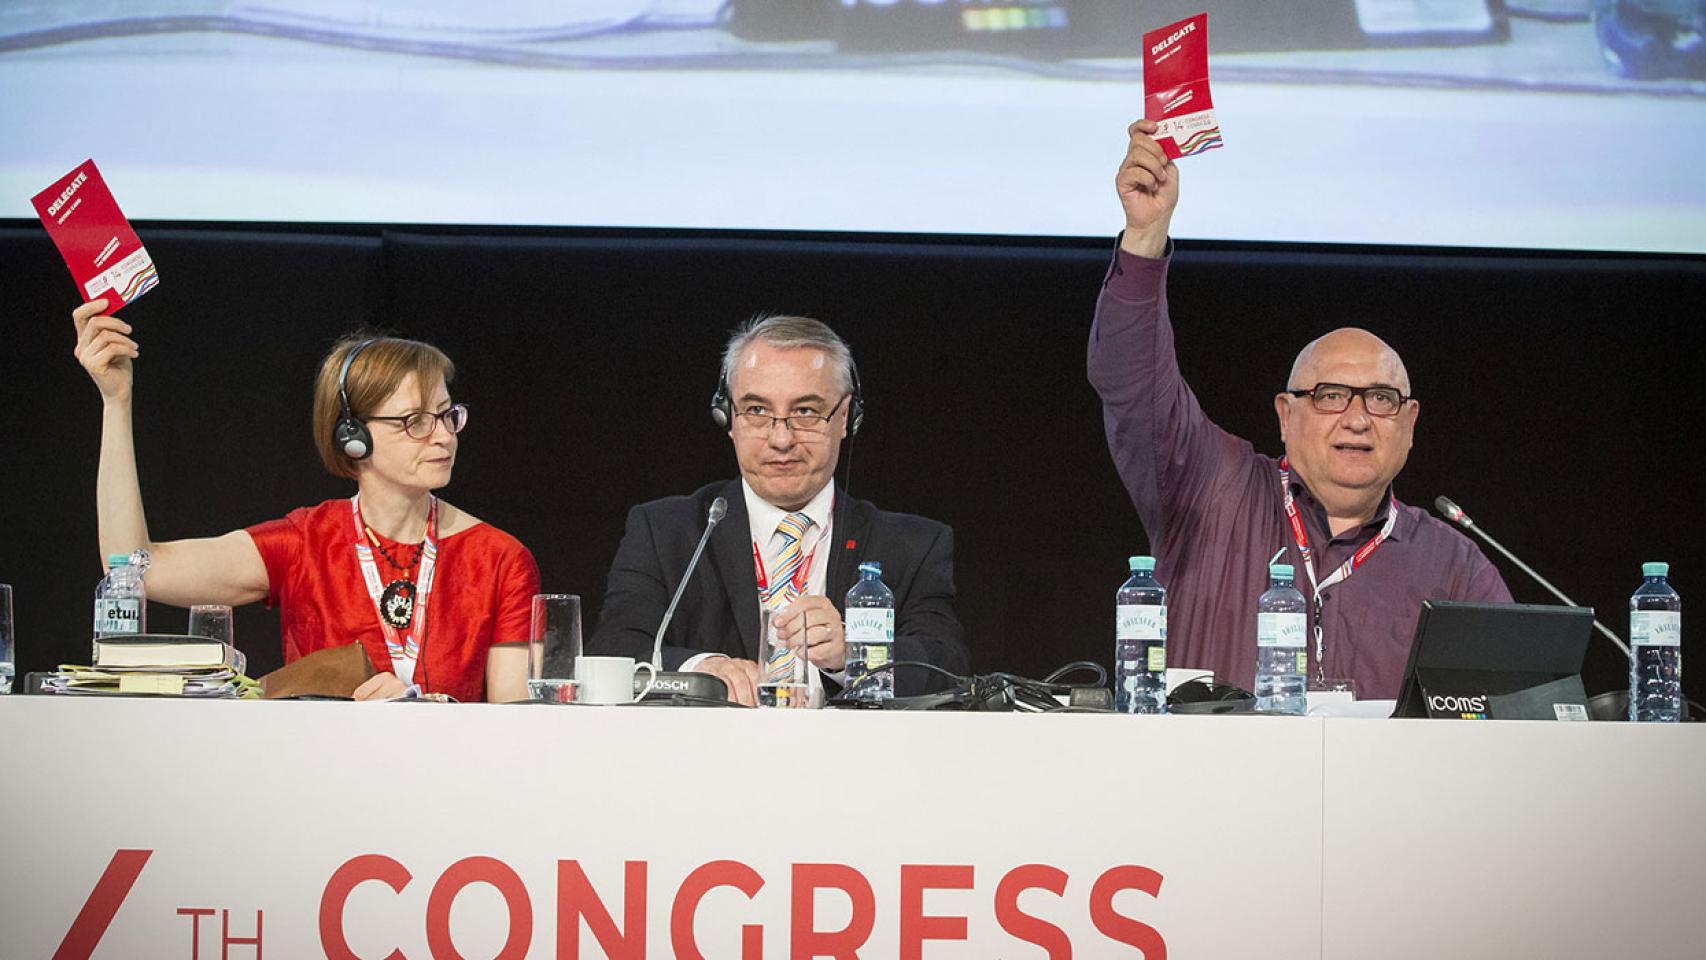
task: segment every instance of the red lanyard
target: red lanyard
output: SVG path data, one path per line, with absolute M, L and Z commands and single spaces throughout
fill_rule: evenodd
M 422 545 L 422 557 L 409 631 L 400 639 L 381 609 L 384 586 L 381 582 L 373 558 L 373 549 L 366 539 L 367 529 L 362 518 L 358 494 L 351 499 L 355 534 L 355 549 L 359 565 L 382 630 L 395 673 L 406 684 L 412 684 L 417 659 L 427 631 L 427 610 L 436 562 L 437 508 L 436 497 L 429 497 L 429 508 L 425 533 Z
M 1305 571 L 1312 588 L 1312 606 L 1314 613 L 1314 630 L 1318 679 L 1324 676 L 1323 632 L 1321 622 L 1321 591 L 1348 579 L 1388 538 L 1395 527 L 1399 511 L 1395 496 L 1389 494 L 1388 516 L 1380 531 L 1334 571 L 1326 580 L 1318 583 L 1313 566 L 1312 553 L 1304 526 L 1290 487 L 1290 474 L 1288 458 L 1282 458 L 1279 463 L 1279 474 L 1284 510 Z

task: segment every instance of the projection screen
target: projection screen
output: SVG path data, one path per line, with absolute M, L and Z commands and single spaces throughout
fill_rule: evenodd
M 195 2 L 191 0 L 0 2 L 0 217 L 33 218 L 28 197 L 92 156 L 133 219 L 514 225 L 1106 237 L 1120 225 L 1111 178 L 1142 100 L 1141 33 L 1207 9 L 1213 86 L 1225 147 L 1180 161 L 1188 197 L 1174 226 L 1179 236 L 1236 240 L 1706 253 L 1706 0 L 1190 0 L 491 0 Z

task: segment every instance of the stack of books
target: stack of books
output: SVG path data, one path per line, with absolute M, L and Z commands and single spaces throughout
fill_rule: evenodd
M 94 666 L 62 665 L 57 674 L 43 680 L 43 692 L 76 695 L 151 695 L 202 698 L 258 698 L 259 686 L 244 674 L 246 659 L 242 653 L 229 644 L 202 637 L 154 634 L 103 637 L 95 641 Z

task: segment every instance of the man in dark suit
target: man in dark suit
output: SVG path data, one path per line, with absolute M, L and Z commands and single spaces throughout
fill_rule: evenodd
M 599 624 L 587 652 L 650 658 L 655 631 L 706 524 L 709 508 L 718 495 L 727 499 L 728 513 L 716 529 L 664 638 L 664 668 L 696 670 L 717 676 L 728 685 L 730 699 L 752 705 L 760 679 L 760 608 L 770 607 L 780 640 L 805 653 L 811 666 L 838 681 L 847 659 L 842 614 L 837 604 L 856 580 L 859 562 L 880 561 L 883 580 L 895 594 L 895 660 L 929 662 L 957 675 L 969 671 L 968 651 L 954 609 L 952 529 L 918 516 L 886 512 L 840 493 L 832 483 L 842 440 L 857 430 L 862 416 L 856 370 L 846 344 L 824 324 L 807 318 L 780 316 L 753 320 L 728 342 L 711 415 L 732 439 L 741 477 L 705 486 L 691 495 L 661 499 L 632 508 L 610 575 Z M 943 685 L 934 672 L 902 667 L 896 671 L 896 694 L 907 695 Z

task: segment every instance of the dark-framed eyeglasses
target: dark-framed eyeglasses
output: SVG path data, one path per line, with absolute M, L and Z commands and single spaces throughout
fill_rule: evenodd
M 1389 417 L 1396 415 L 1413 396 L 1404 395 L 1398 388 L 1387 386 L 1356 387 L 1332 383 L 1319 383 L 1310 389 L 1287 390 L 1283 392 L 1294 397 L 1309 397 L 1315 410 L 1324 413 L 1341 413 L 1347 410 L 1355 397 L 1362 397 L 1365 410 L 1370 416 Z
M 776 416 L 755 411 L 741 411 L 737 415 L 741 423 L 751 432 L 768 435 L 778 423 L 785 425 L 793 434 L 814 438 L 826 433 L 829 423 L 847 400 L 846 395 L 826 414 L 797 414 L 785 416 Z
M 400 416 L 373 416 L 364 418 L 368 421 L 383 421 L 397 424 L 402 431 L 412 439 L 423 440 L 430 438 L 441 421 L 449 433 L 457 435 L 467 424 L 469 413 L 467 404 L 457 403 L 438 413 L 420 411 Z

